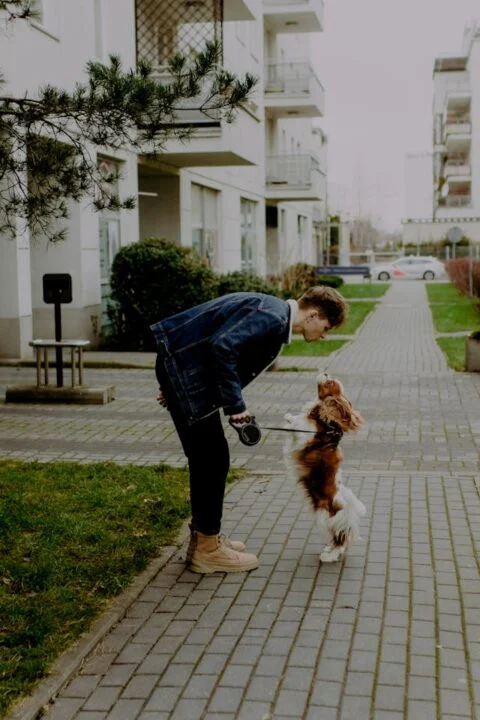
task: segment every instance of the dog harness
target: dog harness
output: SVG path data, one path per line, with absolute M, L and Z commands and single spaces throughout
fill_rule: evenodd
M 339 425 L 334 421 L 327 423 L 320 420 L 319 422 L 322 424 L 323 428 L 321 431 L 315 433 L 315 437 L 319 439 L 325 437 L 326 441 L 323 447 L 328 447 L 337 448 L 343 436 L 343 431 Z

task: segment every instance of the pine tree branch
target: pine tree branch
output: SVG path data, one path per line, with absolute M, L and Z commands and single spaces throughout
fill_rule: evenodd
M 124 71 L 119 58 L 112 55 L 108 64 L 90 61 L 86 69 L 88 80 L 69 92 L 48 85 L 40 89 L 36 97 L 0 95 L 0 178 L 8 178 L 7 184 L 0 185 L 0 213 L 7 224 L 14 229 L 16 215 L 27 219 L 32 235 L 44 233 L 49 225 L 67 216 L 67 200 L 77 201 L 89 194 L 96 208 L 131 209 L 136 201 L 132 198 L 119 199 L 113 190 L 116 177 L 102 177 L 96 164 L 96 154 L 99 149 L 133 151 L 154 158 L 161 156 L 167 141 L 172 138 L 188 139 L 196 125 L 181 120 L 186 112 L 199 112 L 208 118 L 232 120 L 237 107 L 247 99 L 256 82 L 256 78 L 247 74 L 243 80 L 217 67 L 221 55 L 219 45 L 209 44 L 189 68 L 185 58 L 176 55 L 169 64 L 169 79 L 162 83 L 148 64 L 140 62 L 135 70 Z M 29 0 L 14 0 L 5 4 L 0 1 L 0 9 L 10 6 L 10 11 L 19 19 Z M 28 174 L 30 191 L 26 193 L 21 181 Z M 48 237 L 57 239 L 63 233 L 51 230 L 46 233 Z M 15 158 L 11 151 L 14 146 L 16 150 Z

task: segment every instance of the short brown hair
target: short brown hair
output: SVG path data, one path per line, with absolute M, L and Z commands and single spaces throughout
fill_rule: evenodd
M 327 319 L 332 328 L 341 326 L 346 320 L 348 316 L 348 306 L 342 295 L 336 289 L 326 286 L 315 286 L 308 289 L 298 300 L 298 304 L 300 309 L 314 308 L 319 311 L 320 315 Z

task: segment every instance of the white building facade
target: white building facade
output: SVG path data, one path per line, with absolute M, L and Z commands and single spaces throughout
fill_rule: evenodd
M 475 243 L 480 243 L 480 25 L 473 24 L 465 29 L 462 49 L 458 54 L 441 56 L 435 59 L 433 77 L 434 83 L 432 164 L 433 204 L 431 216 L 423 218 L 407 217 L 403 224 L 403 238 L 405 243 L 419 243 L 444 239 L 450 227 L 457 226 Z
M 260 79 L 251 100 L 239 109 L 232 125 L 185 109 L 185 120 L 195 128 L 187 142 L 167 141 L 164 154 L 155 161 L 128 151 L 111 153 L 91 148 L 104 171 L 120 170 L 119 196 L 139 196 L 136 210 L 96 213 L 89 199 L 70 207 L 66 240 L 52 247 L 45 238 L 30 242 L 28 229 L 20 228 L 16 241 L 0 237 L 0 357 L 29 357 L 29 341 L 35 337 L 54 337 L 53 308 L 42 301 L 42 280 L 44 273 L 68 273 L 72 276 L 73 302 L 62 307 L 63 337 L 83 337 L 97 347 L 105 321 L 111 263 L 119 248 L 147 237 L 162 237 L 182 245 L 195 247 L 217 273 L 245 269 L 263 276 L 278 274 L 288 265 L 300 261 L 316 264 L 321 256 L 326 215 L 326 138 L 316 123 L 324 114 L 325 92 L 310 59 L 310 43 L 320 41 L 323 24 L 323 0 L 202 0 L 194 3 L 167 0 L 35 0 L 41 16 L 33 22 L 18 21 L 12 25 L 0 47 L 0 65 L 7 81 L 5 88 L 12 96 L 32 94 L 45 82 L 68 89 L 85 79 L 84 69 L 89 59 L 107 60 L 110 54 L 120 55 L 125 68 L 134 67 L 139 60 L 149 60 L 164 78 L 167 59 L 178 52 L 193 57 L 207 39 L 222 42 L 224 67 L 240 75 L 251 72 Z

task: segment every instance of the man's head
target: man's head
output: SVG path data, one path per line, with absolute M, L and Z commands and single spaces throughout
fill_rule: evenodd
M 294 321 L 294 332 L 301 332 L 307 341 L 317 340 L 326 336 L 328 330 L 340 326 L 346 321 L 348 314 L 348 307 L 346 301 L 335 289 L 325 286 L 314 286 L 305 292 L 298 300 L 298 314 Z

